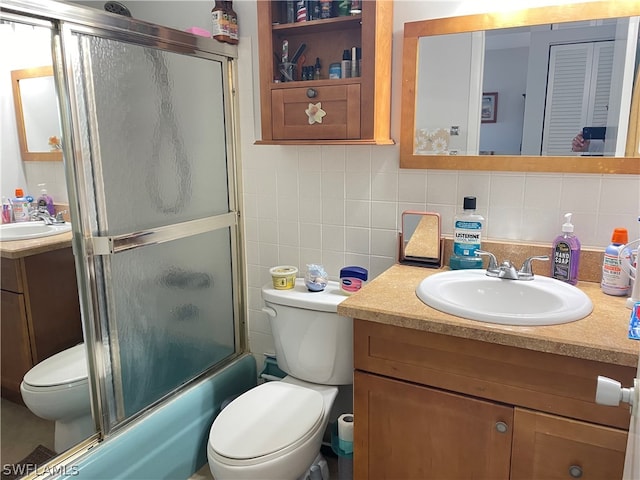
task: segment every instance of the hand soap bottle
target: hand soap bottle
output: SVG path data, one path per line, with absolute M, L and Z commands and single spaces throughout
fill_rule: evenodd
M 465 196 L 463 202 L 463 213 L 455 216 L 454 224 L 453 253 L 450 258 L 449 265 L 452 270 L 463 269 L 483 269 L 483 262 L 481 257 L 476 256 L 475 251 L 481 249 L 481 238 L 484 221 L 484 217 L 476 213 L 476 197 L 472 196 Z
M 551 276 L 556 279 L 566 282 L 572 285 L 576 285 L 578 280 L 578 274 L 581 246 L 579 239 L 574 234 L 574 227 L 571 222 L 572 212 L 565 214 L 565 222 L 562 226 L 562 233 L 554 240 L 552 249 Z
M 51 216 L 55 216 L 56 213 L 54 204 L 53 199 L 50 195 L 48 195 L 47 191 L 44 187 L 47 186 L 43 183 L 38 185 L 38 186 L 42 187 L 40 197 L 38 197 L 37 204 L 38 208 L 45 208 Z

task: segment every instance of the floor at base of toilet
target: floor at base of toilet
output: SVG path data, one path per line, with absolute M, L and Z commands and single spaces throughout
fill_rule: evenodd
M 28 456 L 38 445 L 42 445 L 53 451 L 54 446 L 54 422 L 39 418 L 29 411 L 27 407 L 2 398 L 0 405 L 0 429 L 1 433 L 0 444 L 0 457 L 3 464 L 16 463 Z

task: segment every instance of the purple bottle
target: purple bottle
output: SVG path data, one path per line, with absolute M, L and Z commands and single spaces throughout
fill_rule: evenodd
M 566 221 L 562 226 L 562 234 L 555 238 L 553 245 L 552 252 L 551 276 L 556 279 L 566 282 L 572 285 L 576 285 L 578 278 L 578 273 L 581 245 L 579 240 L 573 233 L 574 227 L 571 221 L 571 212 L 564 215 Z

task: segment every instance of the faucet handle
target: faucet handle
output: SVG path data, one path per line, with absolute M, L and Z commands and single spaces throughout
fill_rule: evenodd
M 533 256 L 528 258 L 524 261 L 522 266 L 518 273 L 518 277 L 523 280 L 528 280 L 533 279 L 534 276 L 532 270 L 532 261 L 537 260 L 546 261 L 550 260 L 548 255 L 543 255 L 541 256 Z
M 495 255 L 490 252 L 481 250 L 477 249 L 479 250 L 475 250 L 475 256 L 485 256 L 489 257 L 489 262 L 486 270 L 489 271 L 494 271 L 498 270 L 498 263 L 496 258 Z
M 64 214 L 68 213 L 67 212 L 67 210 L 61 210 L 63 211 L 58 211 L 56 215 L 55 216 L 55 220 L 54 218 L 55 223 L 65 223 Z

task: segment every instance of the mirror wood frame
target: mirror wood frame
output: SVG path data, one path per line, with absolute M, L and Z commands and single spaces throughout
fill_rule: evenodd
M 640 174 L 640 152 L 638 147 L 640 140 L 640 81 L 636 77 L 632 101 L 625 157 L 534 156 L 440 155 L 414 155 L 415 116 L 418 49 L 419 37 L 438 35 L 576 21 L 635 16 L 640 16 L 640 1 L 618 1 L 612 0 L 551 6 L 518 10 L 409 22 L 404 25 L 402 64 L 401 126 L 400 143 L 400 168 L 532 172 L 587 173 L 612 174 Z
M 23 161 L 63 161 L 63 156 L 62 151 L 50 151 L 46 152 L 38 151 L 36 152 L 28 150 L 27 138 L 24 118 L 23 103 L 20 88 L 20 81 L 25 79 L 53 76 L 53 66 L 43 66 L 19 70 L 15 70 L 11 72 L 12 86 L 16 117 L 16 121 L 21 157 Z

